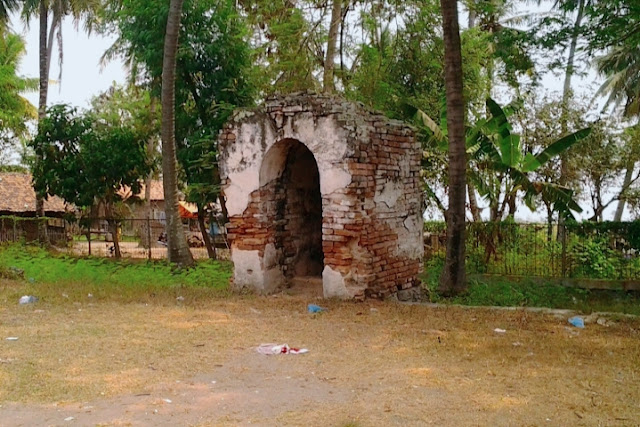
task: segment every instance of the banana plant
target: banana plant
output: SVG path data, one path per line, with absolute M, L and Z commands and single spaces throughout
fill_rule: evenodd
M 591 128 L 581 129 L 556 141 L 537 154 L 523 152 L 520 136 L 512 132 L 509 116 L 519 108 L 519 104 L 511 104 L 503 109 L 491 98 L 486 101 L 488 116 L 476 121 L 473 126 L 468 126 L 466 134 L 466 144 L 470 165 L 469 178 L 481 196 L 489 202 L 491 220 L 501 220 L 508 208 L 510 215 L 514 213 L 517 195 L 521 195 L 524 202 L 531 210 L 535 210 L 535 202 L 538 197 L 551 203 L 555 211 L 566 217 L 573 217 L 573 212 L 583 212 L 575 200 L 573 190 L 558 184 L 533 180 L 531 175 L 551 159 L 561 154 L 590 134 Z M 436 142 L 439 149 L 446 151 L 448 146 L 446 126 L 439 126 L 427 114 L 416 108 L 415 118 L 431 132 L 431 138 Z M 446 117 L 442 116 L 441 123 L 446 123 Z

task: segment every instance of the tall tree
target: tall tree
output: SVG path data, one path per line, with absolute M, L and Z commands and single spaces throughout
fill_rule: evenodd
M 170 6 L 167 21 L 164 45 L 162 75 L 162 94 L 161 98 L 162 112 L 162 164 L 165 205 L 165 210 L 167 221 L 167 244 L 169 261 L 184 266 L 191 266 L 194 261 L 188 246 L 179 212 L 178 200 L 177 162 L 176 151 L 175 128 L 175 106 L 176 60 L 181 17 L 184 0 L 170 0 Z
M 27 123 L 36 117 L 36 112 L 34 108 L 21 94 L 26 91 L 37 90 L 37 79 L 21 77 L 18 73 L 21 60 L 25 53 L 25 44 L 19 35 L 9 33 L 5 34 L 0 33 L 0 143 L 11 137 L 24 137 L 28 132 Z
M 93 8 L 98 6 L 99 0 L 24 0 L 22 15 L 28 23 L 36 14 L 39 18 L 39 93 L 38 120 L 40 121 L 46 117 L 49 80 L 50 57 L 53 49 L 52 40 L 57 27 L 59 31 L 63 15 L 70 14 L 77 20 Z M 37 195 L 35 208 L 37 216 L 44 216 L 44 200 Z M 40 240 L 46 241 L 46 229 L 43 225 L 39 230 Z M 52 10 L 54 18 L 49 29 L 49 14 Z M 58 37 L 61 58 L 62 58 L 61 33 Z
M 0 33 L 6 25 L 8 21 L 11 12 L 18 10 L 20 4 L 20 0 L 0 0 Z
M 210 256 L 215 256 L 209 241 L 205 221 L 209 207 L 219 198 L 220 186 L 217 164 L 217 135 L 235 107 L 252 105 L 254 93 L 252 59 L 252 52 L 246 40 L 247 33 L 242 17 L 237 13 L 234 0 L 186 0 L 183 5 L 180 27 L 180 46 L 177 56 L 175 104 L 181 106 L 175 113 L 176 150 L 181 182 L 186 184 L 185 192 L 186 200 L 197 204 L 201 231 Z M 166 28 L 157 24 L 166 20 L 169 5 L 163 0 L 154 0 L 150 8 L 150 0 L 132 0 L 120 6 L 110 7 L 105 11 L 105 22 L 119 34 L 118 40 L 109 50 L 107 56 L 117 55 L 126 58 L 128 63 L 135 64 L 138 72 L 138 81 L 150 85 L 152 93 L 159 93 L 159 83 L 162 77 L 162 57 L 156 53 L 163 50 L 163 39 Z M 224 198 L 219 199 L 224 212 Z
M 131 188 L 134 194 L 139 192 L 141 183 L 151 166 L 145 151 L 146 137 L 132 122 L 110 114 L 112 110 L 99 110 L 85 114 L 80 114 L 74 109 L 64 105 L 58 105 L 49 109 L 46 116 L 40 121 L 38 134 L 30 144 L 37 156 L 32 169 L 35 190 L 41 197 L 56 195 L 80 208 L 88 208 L 99 202 L 104 208 L 106 219 L 113 237 L 115 255 L 118 259 L 121 255 L 118 239 L 118 223 L 122 215 L 118 207 L 121 200 L 120 192 L 126 187 Z M 106 101 L 95 106 L 109 106 Z
M 456 294 L 462 292 L 466 287 L 465 260 L 465 234 L 466 170 L 467 166 L 465 140 L 465 122 L 464 118 L 465 106 L 463 95 L 463 83 L 461 47 L 457 6 L 457 0 L 441 0 L 445 54 L 445 78 L 447 113 L 447 125 L 449 136 L 449 205 L 447 213 L 447 242 L 445 264 L 440 280 L 439 288 L 443 294 Z

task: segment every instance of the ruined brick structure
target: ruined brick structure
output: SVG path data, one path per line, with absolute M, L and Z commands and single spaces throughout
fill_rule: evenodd
M 344 298 L 385 297 L 416 286 L 423 253 L 420 170 L 421 148 L 411 127 L 337 97 L 300 93 L 266 99 L 265 107 L 254 111 L 237 111 L 221 132 L 219 139 L 222 184 L 229 216 L 228 230 L 234 271 L 235 289 L 249 288 L 260 293 L 271 293 L 289 285 L 295 276 L 321 276 L 324 296 Z

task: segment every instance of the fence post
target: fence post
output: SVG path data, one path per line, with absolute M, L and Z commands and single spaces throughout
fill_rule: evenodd
M 91 223 L 89 223 L 88 228 L 87 236 L 88 244 L 88 255 L 91 255 Z
M 147 229 L 148 249 L 148 259 L 151 260 L 152 258 L 152 253 L 151 244 L 152 246 L 151 238 L 150 221 L 150 217 L 148 213 L 146 220 L 147 222 Z
M 18 238 L 17 237 L 17 227 L 15 217 L 12 221 L 13 225 L 13 241 L 16 242 L 17 242 Z

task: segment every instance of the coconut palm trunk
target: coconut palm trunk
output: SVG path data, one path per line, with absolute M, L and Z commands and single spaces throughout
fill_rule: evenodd
M 162 165 L 166 220 L 168 258 L 170 262 L 185 266 L 193 265 L 194 261 L 189 249 L 179 213 L 178 202 L 177 171 L 176 143 L 175 138 L 175 85 L 176 61 L 182 6 L 184 0 L 171 0 L 167 23 L 164 45 L 161 103 L 162 107 Z
M 446 295 L 453 295 L 461 292 L 466 288 L 465 265 L 465 221 L 466 183 L 466 170 L 467 164 L 464 133 L 464 114 L 465 106 L 463 97 L 461 43 L 460 39 L 457 6 L 457 0 L 440 0 L 443 19 L 443 31 L 445 51 L 445 79 L 447 114 L 447 122 L 449 133 L 449 203 L 447 215 L 447 242 L 445 264 L 440 280 L 439 290 Z
M 48 12 L 46 2 L 41 0 L 38 5 L 39 9 L 39 94 L 38 117 L 39 121 L 45 118 L 46 114 L 48 91 L 48 79 L 49 75 L 48 62 L 47 36 L 48 30 Z M 44 217 L 44 200 L 42 196 L 36 193 L 36 204 L 35 209 L 36 213 L 36 217 Z M 46 224 L 40 220 L 38 223 L 38 238 L 41 243 L 46 243 Z

